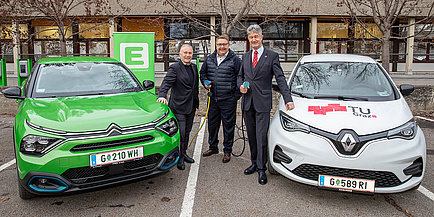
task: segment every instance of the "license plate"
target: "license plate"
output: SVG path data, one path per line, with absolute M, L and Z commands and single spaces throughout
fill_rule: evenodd
M 143 147 L 142 146 L 140 147 L 131 148 L 113 151 L 94 154 L 90 154 L 90 166 L 92 167 L 110 164 L 113 164 L 140 158 L 143 158 L 144 154 L 143 151 Z
M 319 187 L 322 188 L 334 189 L 342 191 L 353 192 L 357 192 L 364 193 L 373 194 L 375 189 L 375 180 L 358 179 L 354 178 L 339 177 L 333 176 L 323 175 L 319 175 L 318 184 Z

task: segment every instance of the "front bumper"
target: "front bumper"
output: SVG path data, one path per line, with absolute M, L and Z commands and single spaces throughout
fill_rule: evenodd
M 416 136 L 413 140 L 395 139 L 390 139 L 385 138 L 371 141 L 367 143 L 354 155 L 349 156 L 340 154 L 330 140 L 322 136 L 313 133 L 295 132 L 288 132 L 283 129 L 278 119 L 274 120 L 270 124 L 269 145 L 269 156 L 270 164 L 277 172 L 290 179 L 305 184 L 318 186 L 318 174 L 357 178 L 372 179 L 376 180 L 375 193 L 393 193 L 406 191 L 416 186 L 421 183 L 424 173 L 426 157 L 426 145 L 423 133 L 418 126 Z M 404 174 L 404 170 L 416 162 L 421 162 L 422 166 L 422 171 L 421 175 L 415 176 Z M 285 154 L 290 160 L 273 162 L 276 148 L 279 149 L 280 155 Z
M 99 167 L 95 168 L 87 167 L 70 168 L 61 174 L 37 171 L 31 171 L 27 173 L 23 179 L 19 179 L 20 184 L 30 192 L 37 195 L 56 195 L 89 190 L 136 180 L 162 173 L 166 171 L 175 165 L 179 157 L 179 153 L 178 146 L 164 155 L 158 154 L 148 155 L 141 159 L 130 161 L 120 164 Z

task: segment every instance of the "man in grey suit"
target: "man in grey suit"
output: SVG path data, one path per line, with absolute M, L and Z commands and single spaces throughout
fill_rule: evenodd
M 250 148 L 252 165 L 245 170 L 244 174 L 249 175 L 258 172 L 258 182 L 261 184 L 267 184 L 267 178 L 265 173 L 267 158 L 267 136 L 270 120 L 270 113 L 272 105 L 272 78 L 275 77 L 281 93 L 285 102 L 286 109 L 290 110 L 294 108 L 288 85 L 287 85 L 285 77 L 279 61 L 279 57 L 277 53 L 264 48 L 262 44 L 263 35 L 262 30 L 259 25 L 254 24 L 247 28 L 248 39 L 253 49 L 243 55 L 241 68 L 237 80 L 237 84 L 240 88 L 240 91 L 243 95 L 243 101 L 244 119 L 246 124 L 247 132 Z M 243 82 L 248 82 L 249 86 L 245 87 Z
M 180 156 L 177 165 L 178 169 L 183 170 L 185 169 L 184 161 L 188 163 L 194 163 L 195 161 L 185 153 L 188 147 L 189 135 L 192 128 L 195 112 L 199 105 L 198 90 L 198 75 L 197 66 L 191 62 L 193 55 L 193 51 L 191 46 L 187 44 L 182 45 L 179 54 L 182 60 L 170 66 L 167 73 L 160 87 L 158 102 L 168 105 L 171 110 L 174 114 L 178 122 L 180 134 Z M 167 93 L 171 88 L 171 95 L 169 101 L 167 101 Z

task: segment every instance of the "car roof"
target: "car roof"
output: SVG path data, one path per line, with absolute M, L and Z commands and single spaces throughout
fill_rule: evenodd
M 88 56 L 70 56 L 66 57 L 54 57 L 42 58 L 38 60 L 38 63 L 41 64 L 48 64 L 65 63 L 69 63 L 88 62 L 113 62 L 118 63 L 119 61 L 113 58 L 104 57 Z
M 316 62 L 358 62 L 373 63 L 377 63 L 375 60 L 369 57 L 365 56 L 350 54 L 314 54 L 316 55 L 311 55 L 303 56 L 303 58 L 299 60 L 301 63 Z

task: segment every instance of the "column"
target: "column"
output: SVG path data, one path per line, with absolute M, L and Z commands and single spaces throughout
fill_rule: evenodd
M 13 22 L 12 20 L 12 29 L 13 47 L 13 51 L 14 69 L 14 73 L 17 73 L 18 71 L 17 65 L 18 65 L 17 59 L 21 58 L 20 57 L 20 46 L 19 29 L 19 25 L 15 19 Z
M 413 52 L 414 42 L 415 22 L 415 18 L 409 18 L 409 25 L 407 33 L 408 39 L 407 37 L 406 54 L 406 58 L 405 73 L 409 75 L 413 74 L 412 68 L 413 64 Z
M 310 52 L 312 54 L 316 54 L 317 36 L 317 17 L 311 17 L 311 35 Z
M 109 21 L 109 49 L 110 57 L 113 58 L 114 58 L 114 53 L 113 38 L 113 34 L 115 31 L 115 23 L 114 18 L 110 18 Z
M 216 47 L 215 42 L 216 36 L 214 30 L 215 32 L 215 16 L 211 16 L 210 19 L 211 30 L 210 35 L 211 35 L 210 40 L 211 48 L 210 50 L 212 54 L 214 52 Z

